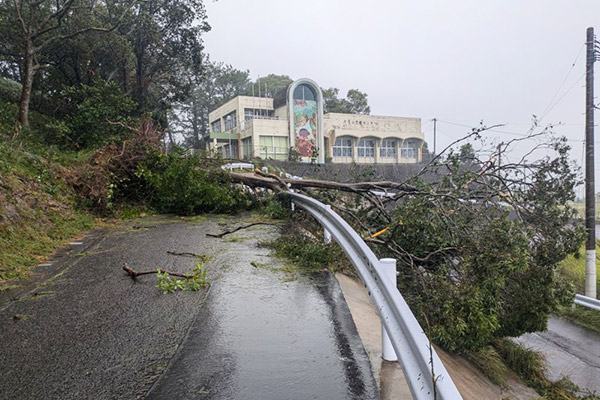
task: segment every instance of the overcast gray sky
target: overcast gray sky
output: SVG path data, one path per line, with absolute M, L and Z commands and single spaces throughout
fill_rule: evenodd
M 571 140 L 572 158 L 581 164 L 584 133 L 585 36 L 587 27 L 593 26 L 600 36 L 600 0 L 462 0 L 442 1 L 370 0 L 307 0 L 299 1 L 277 0 L 207 0 L 206 5 L 211 31 L 204 36 L 206 50 L 213 60 L 226 62 L 239 69 L 249 69 L 253 79 L 272 73 L 289 75 L 293 78 L 309 77 L 324 87 L 339 87 L 342 94 L 352 87 L 367 93 L 372 114 L 421 118 L 429 148 L 433 148 L 433 117 L 439 118 L 437 142 L 438 151 L 469 130 L 458 125 L 475 126 L 482 120 L 487 124 L 505 124 L 499 131 L 526 134 L 533 114 L 543 118 L 542 123 L 564 123 L 555 130 Z M 490 143 L 517 137 L 508 133 L 489 132 Z M 532 142 L 514 150 L 508 157 L 517 158 Z M 600 168 L 595 172 L 600 183 Z M 595 154 L 600 166 L 599 152 Z

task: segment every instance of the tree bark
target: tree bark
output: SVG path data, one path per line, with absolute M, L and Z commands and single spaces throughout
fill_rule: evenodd
M 27 41 L 24 62 L 24 67 L 22 79 L 22 89 L 18 115 L 18 122 L 24 127 L 29 127 L 29 107 L 30 103 L 33 79 L 35 71 L 33 63 L 34 51 L 32 40 L 28 39 Z

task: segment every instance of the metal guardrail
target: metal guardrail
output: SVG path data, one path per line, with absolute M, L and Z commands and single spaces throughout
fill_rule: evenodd
M 425 400 L 439 399 L 446 400 L 462 399 L 450 376 L 436 353 L 434 348 L 395 285 L 386 278 L 380 262 L 372 251 L 354 230 L 338 215 L 321 202 L 304 195 L 288 192 L 294 203 L 308 212 L 319 221 L 340 245 L 354 265 L 360 277 L 367 287 L 391 341 L 409 386 L 414 399 Z
M 237 163 L 228 163 L 221 166 L 221 169 L 233 171 L 233 169 L 241 169 L 239 170 L 245 169 L 249 169 L 254 170 L 254 164 L 250 163 L 239 162 Z
M 578 294 L 575 294 L 574 304 L 578 305 L 599 311 L 600 311 L 600 300 Z

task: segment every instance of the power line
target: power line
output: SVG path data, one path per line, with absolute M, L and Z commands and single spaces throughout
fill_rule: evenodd
M 584 72 L 573 84 L 549 109 L 541 116 L 539 120 L 541 121 L 555 106 L 559 104 L 562 99 L 575 87 L 580 80 L 584 78 L 586 74 Z
M 495 129 L 489 129 L 486 131 L 507 134 L 526 138 L 530 135 L 527 134 L 507 131 Z M 438 119 L 438 122 L 440 122 L 451 125 L 463 127 L 471 129 L 475 128 L 473 126 L 457 123 Z M 583 139 L 571 139 L 567 138 L 567 141 L 581 143 L 585 142 L 585 140 Z M 557 125 L 563 126 L 563 124 L 559 124 Z M 598 141 L 594 143 L 600 143 L 600 141 Z M 533 139 L 537 139 L 535 138 L 530 138 Z
M 547 106 L 542 115 L 546 115 L 546 112 L 549 112 L 548 108 L 549 109 L 553 101 L 555 100 L 567 79 L 574 68 L 585 46 L 585 42 L 579 50 L 574 62 L 572 64 L 566 75 L 559 86 L 559 87 L 550 101 Z

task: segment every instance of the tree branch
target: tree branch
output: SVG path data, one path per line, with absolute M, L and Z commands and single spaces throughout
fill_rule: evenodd
M 169 271 L 161 269 L 142 271 L 136 271 L 129 267 L 127 263 L 123 263 L 122 269 L 134 280 L 139 276 L 160 273 L 167 273 L 172 276 L 175 276 L 187 279 L 193 278 L 193 274 L 184 274 L 176 272 Z

